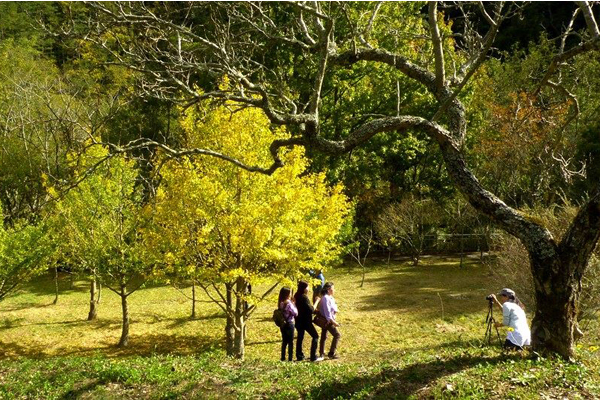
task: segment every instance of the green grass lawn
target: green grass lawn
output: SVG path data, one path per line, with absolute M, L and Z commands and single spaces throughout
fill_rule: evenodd
M 0 304 L 0 398 L 86 399 L 157 398 L 435 398 L 600 398 L 600 359 L 597 352 L 598 321 L 590 322 L 583 342 L 578 345 L 578 362 L 571 363 L 530 354 L 504 354 L 498 346 L 482 346 L 487 308 L 486 295 L 500 289 L 490 281 L 487 269 L 472 261 L 461 269 L 457 259 L 426 258 L 418 268 L 399 262 L 372 264 L 367 273 L 364 286 L 359 288 L 362 270 L 342 267 L 327 272 L 326 277 L 335 283 L 342 337 L 339 349 L 341 359 L 314 364 L 307 362 L 283 363 L 279 361 L 280 333 L 270 318 L 277 300 L 262 304 L 249 322 L 245 361 L 232 360 L 224 355 L 224 315 L 217 306 L 208 302 L 199 303 L 197 319 L 190 320 L 191 304 L 181 293 L 170 287 L 153 287 L 140 290 L 130 297 L 131 332 L 130 346 L 123 351 L 115 346 L 120 336 L 120 298 L 107 290 L 103 291 L 98 321 L 87 322 L 88 301 L 87 282 L 77 280 L 71 289 L 64 277 L 58 304 L 53 305 L 53 283 L 50 277 L 42 277 Z M 309 342 L 304 340 L 307 355 Z

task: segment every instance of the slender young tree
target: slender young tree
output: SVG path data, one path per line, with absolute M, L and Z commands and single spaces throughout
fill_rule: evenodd
M 91 277 L 90 308 L 89 320 L 95 315 L 95 307 L 98 300 L 95 296 L 96 278 L 121 298 L 122 308 L 122 331 L 118 346 L 123 347 L 128 345 L 130 320 L 128 298 L 144 284 L 153 267 L 146 262 L 143 242 L 140 233 L 145 221 L 142 211 L 142 196 L 141 189 L 137 182 L 138 171 L 134 168 L 133 161 L 120 157 L 111 157 L 106 149 L 99 147 L 92 147 L 81 157 L 74 159 L 80 163 L 77 174 L 87 175 L 78 185 L 65 194 L 51 189 L 51 193 L 58 198 L 55 211 L 57 218 L 57 232 L 63 239 L 69 250 L 61 254 L 70 258 L 71 264 L 81 266 Z
M 271 175 L 253 174 L 227 162 L 201 158 L 171 161 L 162 168 L 161 186 L 157 194 L 152 226 L 147 240 L 176 275 L 193 280 L 225 312 L 227 353 L 238 358 L 244 358 L 246 326 L 258 303 L 268 297 L 279 283 L 303 276 L 311 269 L 320 269 L 340 254 L 341 248 L 336 238 L 350 206 L 340 187 L 328 188 L 323 174 L 306 174 L 307 160 L 300 148 L 282 154 L 286 165 Z M 224 106 L 214 110 L 190 108 L 183 122 L 190 143 L 196 146 L 207 145 L 254 163 L 262 163 L 271 158 L 266 146 L 273 140 L 285 134 L 283 129 L 271 130 L 268 118 L 258 109 L 245 109 L 233 113 Z M 267 285 L 262 293 L 256 289 Z

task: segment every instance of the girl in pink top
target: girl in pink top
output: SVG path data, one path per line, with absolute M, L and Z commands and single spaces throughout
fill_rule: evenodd
M 295 325 L 295 318 L 297 317 L 298 313 L 297 309 L 291 297 L 291 289 L 284 287 L 279 292 L 278 307 L 283 311 L 284 323 L 280 328 L 282 337 L 281 354 L 281 361 L 285 361 L 286 347 L 288 352 L 288 360 L 293 361 L 293 345 Z

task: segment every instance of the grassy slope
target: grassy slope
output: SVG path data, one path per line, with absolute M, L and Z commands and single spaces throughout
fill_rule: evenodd
M 496 347 L 481 347 L 487 304 L 485 295 L 497 289 L 491 285 L 485 269 L 473 263 L 459 270 L 456 260 L 428 259 L 417 269 L 402 263 L 382 264 L 370 268 L 363 288 L 358 288 L 361 271 L 342 268 L 329 272 L 326 278 L 335 282 L 342 326 L 341 359 L 318 364 L 278 362 L 280 332 L 270 320 L 273 304 L 263 304 L 250 320 L 245 362 L 225 358 L 222 350 L 224 318 L 217 305 L 201 302 L 196 320 L 189 320 L 190 302 L 173 288 L 157 287 L 140 290 L 130 297 L 131 331 L 130 347 L 124 351 L 114 347 L 120 336 L 120 302 L 117 296 L 104 289 L 98 321 L 87 322 L 87 285 L 81 280 L 69 291 L 66 280 L 57 305 L 53 305 L 52 281 L 44 278 L 0 304 L 0 398 L 295 398 L 383 398 L 432 397 L 511 398 L 600 397 L 600 361 L 597 355 L 598 323 L 593 323 L 585 340 L 579 347 L 577 363 L 503 353 Z

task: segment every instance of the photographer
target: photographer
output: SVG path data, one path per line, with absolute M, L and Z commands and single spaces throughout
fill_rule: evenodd
M 530 345 L 531 335 L 529 327 L 527 323 L 524 307 L 516 296 L 514 291 L 505 287 L 496 295 L 492 294 L 488 296 L 502 311 L 503 315 L 503 321 L 495 323 L 495 327 L 508 326 L 509 328 L 504 346 L 507 349 L 522 350 L 524 345 Z

